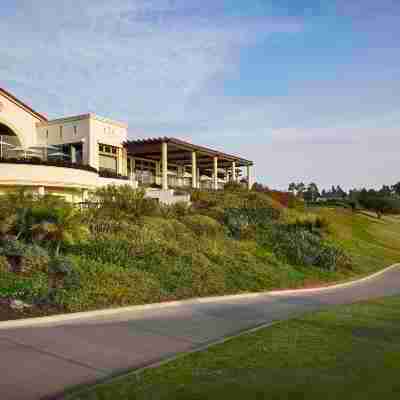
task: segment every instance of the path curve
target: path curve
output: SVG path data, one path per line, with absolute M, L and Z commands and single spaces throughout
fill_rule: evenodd
M 43 320 L 39 323 L 16 325 L 0 323 L 0 397 L 9 400 L 32 400 L 58 397 L 67 388 L 81 384 L 91 384 L 128 371 L 145 367 L 185 352 L 195 351 L 222 340 L 228 336 L 233 336 L 258 327 L 305 313 L 326 308 L 333 305 L 346 304 L 378 297 L 400 294 L 400 263 L 368 278 L 346 284 L 323 288 L 292 291 L 284 291 L 204 299 L 168 304 L 158 307 L 127 308 L 99 313 L 86 314 L 74 319 L 51 318 Z

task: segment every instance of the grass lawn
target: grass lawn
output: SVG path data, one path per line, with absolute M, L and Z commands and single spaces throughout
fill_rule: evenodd
M 337 208 L 333 209 L 322 208 L 310 211 L 327 217 L 331 224 L 332 235 L 348 252 L 352 256 L 353 266 L 352 274 L 357 275 L 368 274 L 389 265 L 400 262 L 400 219 L 395 216 L 385 216 L 379 221 L 375 216 L 362 213 L 352 213 L 350 210 Z
M 232 400 L 253 399 L 350 399 L 354 400 L 379 399 L 398 399 L 400 395 L 400 296 L 346 306 L 336 307 L 324 312 L 315 313 L 248 334 L 201 352 L 183 357 L 157 368 L 116 380 L 112 383 L 99 386 L 91 392 L 74 397 L 74 400 L 155 399 L 175 400 L 226 399 Z

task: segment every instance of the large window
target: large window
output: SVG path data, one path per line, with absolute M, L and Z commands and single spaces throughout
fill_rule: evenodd
M 100 154 L 99 159 L 99 168 L 102 170 L 107 170 L 115 172 L 117 172 L 117 158 L 111 156 Z
M 118 161 L 117 156 L 118 152 L 117 147 L 103 144 L 99 144 L 99 168 L 100 170 L 104 170 L 111 171 L 117 173 L 118 169 Z

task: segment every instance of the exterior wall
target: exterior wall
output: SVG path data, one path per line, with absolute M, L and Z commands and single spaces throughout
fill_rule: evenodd
M 127 164 L 126 154 L 123 150 L 122 144 L 127 140 L 127 125 L 114 121 L 96 116 L 93 116 L 90 120 L 90 130 L 91 134 L 90 147 L 90 154 L 91 156 L 90 165 L 97 169 L 99 168 L 98 151 L 98 144 L 101 143 L 118 147 L 118 173 L 122 175 L 126 174 L 126 162 Z
M 37 144 L 45 144 L 56 145 L 81 142 L 83 143 L 83 163 L 89 165 L 90 165 L 90 157 L 89 148 L 91 139 L 90 128 L 90 121 L 89 114 L 86 115 L 50 121 L 47 123 L 41 123 L 37 125 Z M 62 126 L 62 132 L 60 135 L 60 129 Z
M 123 174 L 127 172 L 124 166 L 123 159 L 126 164 L 126 158 L 125 154 L 122 150 L 122 143 L 127 140 L 127 125 L 91 114 L 85 114 L 78 116 L 53 120 L 46 123 L 41 123 L 37 125 L 38 135 L 38 144 L 50 144 L 54 145 L 83 142 L 83 162 L 97 169 L 99 168 L 98 144 L 101 143 L 118 147 L 120 148 L 120 169 L 119 173 Z M 59 133 L 62 126 L 62 135 Z
M 0 122 L 8 126 L 18 137 L 22 146 L 33 146 L 36 142 L 36 123 L 41 122 L 40 118 L 29 112 L 18 105 L 10 98 L 0 92 L 0 101 L 1 105 L 0 110 Z
M 95 172 L 78 169 L 58 167 L 37 165 L 16 164 L 8 163 L 0 163 L 0 186 L 31 186 L 35 187 L 39 186 L 52 187 L 75 188 L 85 188 L 92 189 L 98 186 L 98 174 Z

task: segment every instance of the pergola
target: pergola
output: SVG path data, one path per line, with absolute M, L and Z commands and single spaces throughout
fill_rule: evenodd
M 176 138 L 167 137 L 143 139 L 128 141 L 124 143 L 128 155 L 161 163 L 162 189 L 168 190 L 168 163 L 184 167 L 191 166 L 192 184 L 192 188 L 199 188 L 199 178 L 202 173 L 206 173 L 211 171 L 214 189 L 218 189 L 218 181 L 219 169 L 231 170 L 231 179 L 237 182 L 237 176 L 236 172 L 237 168 L 243 167 L 247 167 L 247 181 L 250 188 L 251 184 L 251 168 L 253 162 L 240 157 L 224 153 L 220 151 L 197 145 Z

